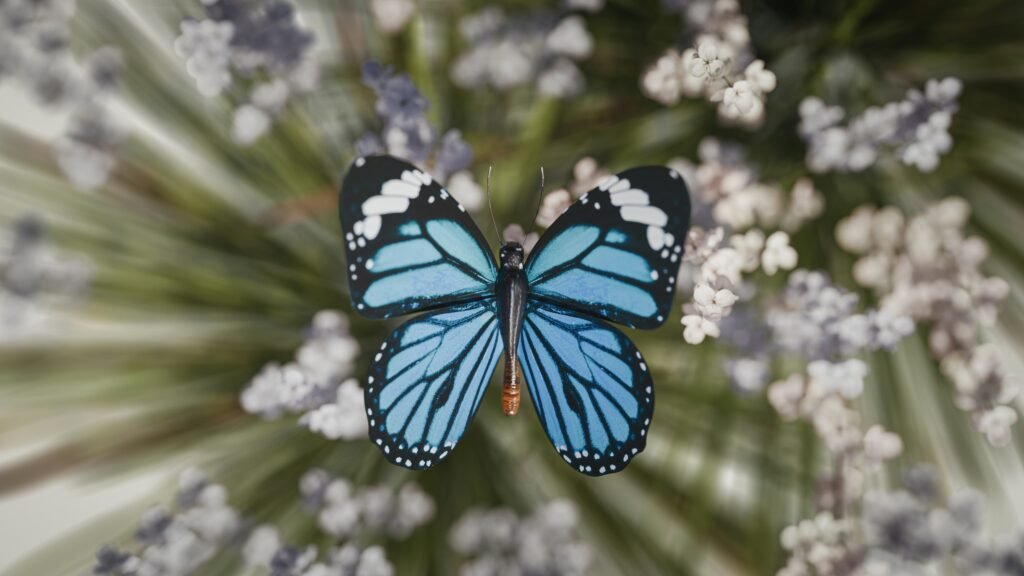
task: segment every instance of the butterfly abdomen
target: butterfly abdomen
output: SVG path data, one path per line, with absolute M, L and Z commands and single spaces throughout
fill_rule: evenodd
M 521 372 L 517 360 L 510 358 L 507 354 L 504 365 L 504 372 L 502 402 L 502 408 L 505 415 L 510 416 L 514 416 L 518 413 L 520 402 L 520 378 Z

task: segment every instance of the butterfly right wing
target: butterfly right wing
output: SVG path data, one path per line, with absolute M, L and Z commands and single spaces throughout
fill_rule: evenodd
M 529 300 L 519 347 L 519 358 L 534 407 L 545 431 L 559 455 L 573 468 L 588 475 L 599 476 L 620 471 L 645 447 L 647 430 L 653 417 L 654 397 L 650 373 L 640 353 L 627 337 L 611 326 L 595 318 L 580 315 L 546 302 Z
M 423 314 L 398 327 L 383 344 L 370 369 L 365 395 L 370 438 L 391 462 L 411 469 L 425 469 L 447 456 L 461 437 L 475 414 L 502 350 L 495 299 L 488 298 Z
M 462 206 L 432 177 L 409 163 L 389 156 L 369 156 L 356 159 L 345 178 L 340 194 L 339 213 L 345 240 L 350 294 L 357 311 L 370 318 L 386 318 L 491 295 L 497 272 L 493 255 L 480 231 Z
M 690 204 L 688 191 L 680 173 L 666 167 L 650 166 L 631 169 L 609 179 L 583 196 L 555 221 L 532 250 L 526 265 L 526 273 L 530 283 L 531 297 L 632 327 L 650 329 L 661 325 L 669 315 L 690 219 Z

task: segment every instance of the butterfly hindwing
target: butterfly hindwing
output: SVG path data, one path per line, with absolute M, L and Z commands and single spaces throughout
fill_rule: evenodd
M 398 327 L 383 344 L 370 369 L 365 395 L 370 438 L 392 462 L 412 469 L 423 469 L 446 457 L 461 437 L 476 412 L 502 350 L 494 298 L 488 298 L 423 314 Z
M 526 269 L 533 297 L 636 328 L 653 328 L 663 323 L 669 314 L 689 224 L 690 212 L 689 194 L 680 174 L 670 168 L 653 166 L 631 169 L 610 178 L 586 194 L 555 221 L 531 253 Z
M 339 201 L 340 218 L 345 241 L 350 291 L 354 306 L 360 313 L 372 318 L 384 318 L 437 307 L 450 303 L 493 294 L 493 285 L 497 272 L 493 257 L 481 233 L 463 207 L 432 177 L 409 163 L 389 156 L 370 156 L 356 159 L 344 180 Z
M 550 304 L 531 300 L 528 304 L 519 347 L 519 357 L 533 404 L 543 427 L 560 456 L 572 467 L 588 475 L 598 476 L 622 470 L 645 447 L 646 435 L 652 417 L 654 401 L 652 382 L 646 363 L 631 341 L 619 331 L 599 320 L 580 316 Z

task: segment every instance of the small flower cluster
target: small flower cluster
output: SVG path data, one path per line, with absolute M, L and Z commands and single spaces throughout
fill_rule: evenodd
M 868 367 L 862 360 L 850 356 L 865 351 L 893 348 L 900 340 L 913 332 L 914 324 L 910 318 L 876 310 L 857 312 L 858 297 L 832 284 L 824 273 L 797 270 L 790 277 L 781 297 L 770 306 L 765 315 L 768 339 L 775 348 L 808 360 L 806 371 L 793 374 L 770 385 L 767 394 L 770 403 L 785 420 L 801 419 L 810 422 L 832 457 L 833 469 L 819 480 L 818 506 L 838 509 L 862 497 L 867 475 L 878 471 L 882 463 L 900 455 L 903 447 L 902 439 L 877 424 L 864 431 L 859 414 L 852 405 L 863 393 Z M 767 373 L 768 351 L 761 351 L 755 358 L 765 363 L 763 372 Z
M 909 471 L 904 482 L 904 489 L 899 491 L 869 493 L 864 502 L 862 523 L 868 552 L 865 561 L 865 573 L 887 575 L 927 574 L 929 568 L 949 558 L 960 574 L 983 574 L 993 576 L 1009 576 L 1020 574 L 1024 561 L 1024 533 L 994 538 L 984 532 L 984 512 L 982 495 L 972 490 L 965 490 L 954 494 L 943 504 L 937 473 L 931 467 L 918 467 Z
M 862 515 L 858 522 L 855 518 L 836 519 L 828 512 L 821 513 L 813 520 L 804 520 L 783 530 L 781 537 L 782 547 L 791 554 L 786 566 L 778 572 L 778 576 L 838 575 L 860 576 L 897 576 L 934 574 L 933 567 L 945 562 L 960 574 L 982 574 L 994 576 L 1018 575 L 1024 562 L 1024 533 L 1009 537 L 992 538 L 984 533 L 982 497 L 970 489 L 954 494 L 946 503 L 942 502 L 937 474 L 930 467 L 917 467 L 909 470 L 904 482 L 904 489 L 891 492 L 870 492 L 864 499 Z
M 291 96 L 309 92 L 319 84 L 319 66 L 310 53 L 315 37 L 298 25 L 294 5 L 284 0 L 258 2 L 251 0 L 201 0 L 206 16 L 201 19 L 187 19 L 180 24 L 181 34 L 174 43 L 174 49 L 186 62 L 187 71 L 193 77 L 200 93 L 207 97 L 216 97 L 237 82 L 249 88 L 249 101 L 234 110 L 232 137 L 238 144 L 251 145 L 267 133 Z M 262 78 L 256 82 L 250 78 Z
M 448 189 L 466 209 L 472 212 L 479 210 L 484 203 L 484 192 L 467 169 L 473 160 L 472 151 L 459 130 L 453 129 L 447 131 L 438 139 L 436 130 L 430 123 L 426 115 L 429 103 L 407 74 L 395 74 L 391 68 L 369 60 L 363 67 L 363 83 L 374 91 L 377 98 L 375 110 L 383 125 L 382 133 L 367 132 L 355 143 L 359 155 L 388 154 L 405 159 L 421 167 L 440 181 L 446 183 Z
M 144 514 L 135 535 L 141 551 L 131 552 L 108 545 L 100 549 L 92 573 L 101 576 L 188 576 L 197 572 L 216 555 L 244 543 L 239 551 L 246 566 L 267 571 L 273 576 L 392 576 L 394 571 L 381 546 L 360 547 L 354 538 L 363 533 L 380 535 L 390 538 L 404 538 L 414 529 L 433 518 L 434 502 L 414 485 L 406 485 L 396 492 L 386 487 L 364 488 L 357 505 L 351 505 L 351 488 L 347 481 L 331 477 L 320 469 L 306 473 L 301 482 L 301 491 L 311 510 L 320 514 L 319 525 L 330 535 L 345 544 L 328 551 L 320 562 L 317 547 L 299 548 L 285 544 L 277 528 L 264 524 L 249 530 L 250 522 L 227 503 L 227 492 L 223 486 L 210 482 L 202 472 L 190 468 L 180 476 L 176 508 L 155 506 Z M 344 533 L 328 529 L 336 527 L 339 516 L 351 516 Z M 323 513 L 334 506 L 332 523 L 325 524 Z M 350 502 L 347 513 L 339 510 Z
M 9 236 L 0 246 L 0 323 L 4 328 L 3 333 L 14 333 L 13 328 L 22 327 L 51 307 L 81 298 L 89 288 L 94 274 L 92 264 L 82 257 L 63 254 L 54 249 L 48 241 L 44 223 L 35 216 L 29 215 L 20 218 L 13 223 Z
M 645 71 L 641 79 L 641 87 L 647 96 L 667 106 L 675 105 L 683 97 L 703 97 L 718 104 L 719 117 L 725 122 L 753 128 L 763 123 L 766 96 L 776 88 L 777 82 L 775 74 L 766 69 L 763 61 L 754 58 L 751 48 L 750 35 L 746 19 L 737 0 L 668 1 L 669 7 L 680 14 L 696 38 L 695 47 L 681 53 L 675 49 L 670 49 Z
M 0 82 L 9 76 L 26 86 L 42 106 L 71 111 L 70 123 L 54 147 L 58 165 L 75 188 L 89 190 L 102 186 L 108 179 L 115 164 L 114 152 L 127 136 L 126 128 L 116 121 L 109 110 L 109 102 L 118 85 L 123 61 L 121 52 L 113 47 L 103 47 L 93 52 L 81 63 L 76 62 L 71 46 L 70 22 L 75 10 L 75 2 L 68 0 L 10 0 L 0 4 Z
M 542 95 L 557 98 L 568 98 L 580 94 L 585 86 L 585 80 L 576 63 L 589 58 L 593 50 L 594 40 L 587 30 L 585 20 L 576 10 L 597 11 L 603 6 L 603 2 L 574 0 L 567 3 L 567 11 L 559 13 L 544 10 L 520 17 L 508 16 L 501 8 L 489 7 L 460 20 L 460 32 L 468 49 L 457 58 L 451 69 L 453 83 L 463 88 L 477 88 L 488 86 L 500 91 L 508 91 L 532 82 Z
M 800 270 L 791 275 L 780 297 L 769 300 L 766 310 L 757 310 L 753 303 L 743 302 L 734 308 L 740 312 L 722 319 L 721 330 L 724 337 L 741 356 L 726 361 L 726 371 L 735 388 L 745 393 L 759 392 L 770 378 L 772 357 L 780 352 L 795 355 L 807 360 L 823 360 L 844 357 L 863 351 L 894 347 L 898 341 L 913 331 L 913 322 L 908 317 L 884 311 L 872 310 L 856 313 L 859 297 L 830 283 L 824 274 Z
M 452 528 L 449 539 L 452 549 L 470 558 L 459 570 L 462 576 L 495 576 L 511 574 L 527 574 L 533 576 L 571 576 L 585 574 L 591 564 L 593 553 L 590 546 L 576 539 L 576 531 L 579 524 L 579 514 L 573 504 L 566 500 L 555 500 L 545 505 L 526 518 L 521 518 L 508 509 L 473 510 L 464 515 Z
M 869 107 L 845 126 L 839 125 L 847 114 L 840 106 L 829 106 L 817 97 L 806 97 L 799 106 L 801 121 L 798 131 L 808 144 L 806 163 L 812 172 L 860 172 L 875 164 L 883 150 L 890 148 L 903 164 L 928 173 L 938 166 L 940 157 L 952 148 L 952 139 L 948 131 L 958 106 L 957 102 L 962 86 L 957 78 L 930 79 L 926 84 L 923 92 L 912 88 L 902 101 L 888 103 L 880 107 Z
M 696 225 L 690 229 L 684 261 L 695 278 L 694 300 L 684 305 L 684 337 L 690 344 L 699 344 L 709 337 L 718 338 L 722 320 L 729 315 L 737 302 L 744 275 L 760 270 L 769 275 L 796 268 L 799 255 L 790 244 L 790 234 L 820 214 L 824 207 L 821 195 L 807 179 L 798 180 L 788 196 L 779 186 L 759 182 L 756 173 L 745 161 L 741 150 L 720 144 L 717 140 L 708 137 L 699 147 L 700 164 L 696 166 L 681 158 L 669 164 L 682 173 L 690 187 L 694 203 Z
M 92 573 L 101 576 L 187 576 L 194 573 L 213 558 L 220 549 L 233 543 L 243 529 L 243 521 L 238 512 L 227 503 L 227 491 L 222 485 L 211 483 L 203 473 L 194 469 L 188 469 L 180 476 L 177 507 L 156 506 L 145 512 L 134 536 L 141 549 L 137 554 L 108 545 L 100 549 Z
M 853 268 L 855 282 L 874 291 L 880 298 L 882 310 L 893 310 L 930 325 L 929 343 L 931 351 L 955 386 L 956 405 L 971 414 L 976 427 L 995 445 L 1004 445 L 1010 441 L 1010 428 L 1019 417 L 1010 405 L 1017 392 L 1016 384 L 1008 380 L 994 346 L 977 342 L 979 329 L 994 324 L 999 304 L 1009 295 L 1009 284 L 1001 278 L 984 276 L 980 269 L 989 253 L 987 242 L 976 236 L 969 236 L 964 229 L 970 217 L 970 207 L 964 200 L 950 196 L 907 220 L 897 208 L 862 206 L 837 225 L 836 238 L 842 248 L 859 256 Z
M 914 322 L 910 316 L 890 306 L 857 313 L 859 296 L 833 284 L 825 273 L 817 271 L 797 270 L 790 277 L 780 299 L 765 313 L 765 319 L 772 332 L 772 339 L 780 349 L 811 359 L 824 359 L 848 356 L 858 352 L 893 348 L 914 330 Z
M 415 529 L 429 521 L 434 516 L 435 508 L 434 501 L 415 484 L 406 484 L 397 491 L 385 486 L 356 488 L 347 480 L 333 477 L 322 470 L 314 469 L 304 475 L 300 483 L 300 490 L 307 507 L 316 514 L 318 525 L 324 532 L 338 539 L 352 538 L 364 532 L 380 533 L 393 538 L 405 538 Z
M 253 379 L 240 396 L 241 405 L 246 412 L 274 420 L 285 414 L 303 414 L 300 423 L 330 439 L 353 439 L 365 437 L 368 432 L 362 388 L 350 377 L 359 351 L 358 344 L 349 332 L 347 318 L 338 311 L 324 310 L 315 315 L 306 341 L 298 350 L 293 361 L 285 364 L 269 363 Z
M 819 484 L 818 505 L 824 509 L 839 507 L 858 500 L 863 494 L 867 474 L 878 471 L 883 463 L 900 455 L 903 449 L 902 439 L 878 425 L 871 426 L 867 431 L 863 431 L 859 414 L 850 404 L 862 394 L 868 367 L 859 359 L 850 359 L 836 363 L 820 360 L 809 363 L 806 375 L 798 373 L 771 385 L 768 390 L 768 400 L 785 420 L 803 419 L 811 422 L 826 448 L 833 456 L 836 468 L 832 474 L 822 477 Z
M 777 576 L 808 576 L 857 575 L 856 568 L 860 561 L 859 549 L 851 542 L 856 532 L 856 525 L 852 520 L 843 518 L 837 519 L 829 512 L 822 512 L 813 519 L 806 519 L 784 529 L 780 537 L 782 548 L 790 555 L 786 565 L 777 572 Z
M 285 544 L 277 528 L 269 525 L 262 525 L 253 530 L 241 551 L 247 566 L 269 569 L 271 576 L 393 576 L 394 570 L 380 545 L 374 545 L 363 548 L 357 543 L 360 535 L 373 534 L 393 538 L 404 538 L 433 517 L 435 507 L 432 499 L 413 484 L 405 485 L 397 493 L 389 487 L 367 487 L 356 493 L 348 480 L 333 477 L 323 470 L 315 469 L 306 473 L 300 481 L 300 490 L 308 509 L 317 515 L 319 528 L 342 545 L 327 550 L 323 557 L 315 546 L 298 547 Z

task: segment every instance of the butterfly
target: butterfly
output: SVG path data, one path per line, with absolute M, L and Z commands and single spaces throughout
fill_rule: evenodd
M 340 189 L 339 212 L 346 250 L 348 283 L 354 308 L 367 318 L 378 319 L 421 313 L 394 330 L 375 353 L 366 381 L 365 400 L 370 437 L 390 462 L 412 469 L 427 469 L 450 455 L 476 413 L 500 356 L 504 356 L 502 407 L 507 416 L 517 413 L 523 379 L 545 432 L 561 458 L 581 473 L 597 476 L 620 471 L 644 448 L 654 408 L 654 392 L 649 368 L 631 340 L 605 321 L 648 330 L 662 324 L 669 313 L 690 220 L 689 194 L 680 173 L 665 167 L 638 167 L 611 177 L 576 201 L 545 232 L 527 258 L 522 245 L 510 241 L 500 247 L 498 263 L 483 236 L 465 210 L 437 180 L 411 164 L 388 155 L 355 158 Z

